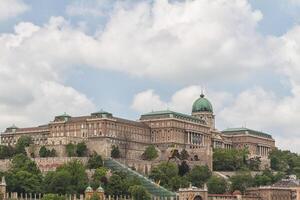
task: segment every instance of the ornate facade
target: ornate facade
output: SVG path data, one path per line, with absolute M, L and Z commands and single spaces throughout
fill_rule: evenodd
M 1 135 L 1 144 L 6 145 L 15 145 L 19 137 L 23 135 L 27 135 L 32 137 L 34 143 L 37 147 L 43 145 L 55 148 L 60 156 L 64 156 L 64 145 L 71 143 L 77 143 L 84 140 L 91 151 L 95 151 L 104 156 L 109 157 L 112 145 L 117 145 L 121 150 L 122 157 L 129 160 L 132 159 L 140 160 L 145 148 L 151 144 L 155 146 L 159 151 L 159 157 L 157 161 L 167 159 L 171 151 L 175 148 L 179 150 L 186 149 L 190 156 L 190 162 L 197 164 L 212 166 L 212 158 L 213 148 L 248 148 L 251 156 L 258 156 L 265 160 L 266 166 L 268 162 L 267 156 L 270 150 L 275 147 L 275 142 L 271 135 L 245 128 L 233 129 L 227 129 L 223 131 L 218 131 L 215 127 L 215 116 L 213 112 L 212 104 L 202 95 L 194 102 L 191 115 L 184 114 L 167 110 L 165 111 L 157 111 L 143 114 L 138 121 L 134 121 L 115 117 L 111 113 L 103 111 L 92 113 L 86 116 L 75 117 L 65 114 L 57 116 L 48 124 L 36 127 L 26 128 L 20 128 L 13 126 L 6 129 Z

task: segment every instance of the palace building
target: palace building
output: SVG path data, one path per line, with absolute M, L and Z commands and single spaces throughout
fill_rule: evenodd
M 275 146 L 275 142 L 271 135 L 246 128 L 232 128 L 220 131 L 215 128 L 215 116 L 213 112 L 213 107 L 209 100 L 202 93 L 199 98 L 193 103 L 191 115 L 181 113 L 168 110 L 162 111 L 155 111 L 141 115 L 140 119 L 136 121 L 116 117 L 111 113 L 102 110 L 89 115 L 73 117 L 65 113 L 56 117 L 50 123 L 36 127 L 20 128 L 14 125 L 6 129 L 1 135 L 1 145 L 15 145 L 19 137 L 24 135 L 31 136 L 36 147 L 44 145 L 47 147 L 55 148 L 59 156 L 65 156 L 65 145 L 71 143 L 75 144 L 84 141 L 91 152 L 95 151 L 105 157 L 109 157 L 112 146 L 115 145 L 121 150 L 122 158 L 126 160 L 141 160 L 142 155 L 146 147 L 153 144 L 159 152 L 159 157 L 155 162 L 168 159 L 171 151 L 175 148 L 179 150 L 186 149 L 190 155 L 189 162 L 196 164 L 207 165 L 212 169 L 212 160 L 213 148 L 224 148 L 228 149 L 233 148 L 239 149 L 248 148 L 251 157 L 260 157 L 263 162 L 264 167 L 269 165 L 268 154 Z

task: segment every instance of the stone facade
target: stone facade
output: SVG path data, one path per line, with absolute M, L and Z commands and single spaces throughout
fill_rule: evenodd
M 110 153 L 112 145 L 117 145 L 121 151 L 121 155 L 123 159 L 132 160 L 141 160 L 141 156 L 147 146 L 154 145 L 159 151 L 159 157 L 154 162 L 168 159 L 172 150 L 176 149 L 180 151 L 183 149 L 187 150 L 190 156 L 189 161 L 195 164 L 207 165 L 212 169 L 212 160 L 213 148 L 248 148 L 252 157 L 259 156 L 264 161 L 264 165 L 268 165 L 268 160 L 267 156 L 270 150 L 275 147 L 275 142 L 270 135 L 249 129 L 227 129 L 222 132 L 215 129 L 215 117 L 210 103 L 203 95 L 195 101 L 191 115 L 184 114 L 167 110 L 165 111 L 156 111 L 141 115 L 139 120 L 135 121 L 119 118 L 114 116 L 110 113 L 103 111 L 92 113 L 86 116 L 73 117 L 69 115 L 65 114 L 57 116 L 48 124 L 36 127 L 26 128 L 20 128 L 13 126 L 6 129 L 1 135 L 1 145 L 15 145 L 18 139 L 24 135 L 31 136 L 35 146 L 34 150 L 37 157 L 39 149 L 42 145 L 50 148 L 54 148 L 57 152 L 59 157 L 67 156 L 63 147 L 69 143 L 78 143 L 84 141 L 91 152 L 95 151 L 105 157 L 110 157 Z

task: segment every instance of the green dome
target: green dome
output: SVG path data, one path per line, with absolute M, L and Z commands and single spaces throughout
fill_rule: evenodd
M 97 188 L 97 192 L 104 192 L 104 190 L 101 186 L 101 185 Z
M 85 190 L 85 192 L 93 192 L 93 190 L 89 185 Z
M 205 98 L 203 94 L 202 95 L 201 93 L 200 98 L 199 98 L 195 101 L 193 105 L 192 112 L 213 112 L 213 108 L 212 105 L 209 100 Z

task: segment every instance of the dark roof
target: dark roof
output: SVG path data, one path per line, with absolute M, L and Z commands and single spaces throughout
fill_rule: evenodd
M 261 137 L 263 137 L 267 138 L 272 139 L 272 136 L 266 133 L 250 129 L 246 128 L 228 128 L 222 131 L 223 134 L 231 135 L 246 134 L 248 134 L 253 135 Z
M 77 122 L 84 121 L 92 117 L 90 116 L 81 116 L 77 117 L 72 117 L 67 121 L 68 123 L 71 122 Z
M 152 112 L 141 115 L 141 120 L 147 119 L 164 118 L 172 118 L 183 119 L 189 121 L 198 123 L 205 124 L 205 121 L 195 117 L 185 114 L 168 110 L 163 110 L 165 111 L 152 111 Z
M 148 128 L 150 127 L 145 124 L 146 123 L 130 120 L 129 120 L 121 118 L 114 117 L 115 120 L 116 118 L 117 122 L 118 122 L 127 124 L 135 126 L 138 126 L 144 128 Z
M 300 187 L 300 181 L 299 179 L 295 179 L 290 178 L 286 179 L 283 179 L 279 181 L 272 185 L 275 187 Z

